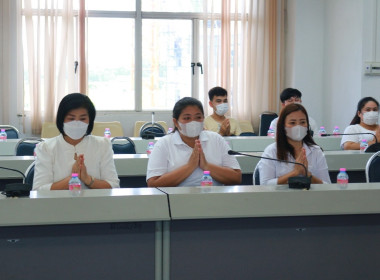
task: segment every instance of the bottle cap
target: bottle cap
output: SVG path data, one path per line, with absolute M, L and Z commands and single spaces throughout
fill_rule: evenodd
M 72 173 L 72 177 L 78 177 L 78 173 Z
M 340 127 L 336 126 L 335 125 L 335 129 L 338 129 Z
M 109 128 L 105 128 L 105 130 L 111 130 Z
M 149 142 L 149 145 L 153 145 L 155 143 L 153 142 Z
M 5 132 L 5 129 L 1 129 L 1 132 Z
M 362 142 L 367 142 L 367 140 L 366 139 L 362 139 Z
M 346 172 L 346 168 L 340 168 L 341 173 L 342 172 Z
M 320 129 L 324 129 L 324 126 L 321 126 Z
M 210 171 L 205 171 L 202 173 L 206 174 L 210 174 Z

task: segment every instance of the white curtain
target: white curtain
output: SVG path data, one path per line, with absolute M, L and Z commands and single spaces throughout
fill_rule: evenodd
M 74 64 L 76 51 L 75 42 L 73 0 L 41 0 L 37 1 L 23 0 L 23 12 L 25 23 L 23 29 L 24 33 L 25 58 L 24 62 L 27 66 L 28 80 L 28 87 L 25 91 L 30 105 L 32 129 L 32 133 L 38 135 L 41 131 L 43 121 L 54 121 L 58 105 L 63 96 L 69 93 L 78 91 L 78 88 L 74 71 Z
M 279 102 L 278 93 L 282 87 L 283 75 L 282 55 L 283 51 L 283 22 L 284 0 L 222 0 L 222 4 L 219 8 L 217 0 L 209 0 L 204 6 L 205 12 L 208 16 L 203 25 L 203 45 L 204 68 L 205 73 L 204 92 L 207 93 L 209 89 L 215 86 L 222 86 L 228 90 L 231 116 L 240 120 L 250 120 L 256 130 L 259 125 L 259 115 L 264 111 L 277 111 Z M 211 114 L 209 106 L 205 106 L 206 115 Z M 208 104 L 208 97 L 205 93 L 204 104 Z

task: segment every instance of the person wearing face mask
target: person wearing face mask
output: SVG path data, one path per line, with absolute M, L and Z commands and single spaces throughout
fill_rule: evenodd
M 233 135 L 237 136 L 241 134 L 241 130 L 238 121 L 232 118 L 228 118 L 224 115 L 229 111 L 227 92 L 224 88 L 220 87 L 215 87 L 210 89 L 208 93 L 209 97 L 209 104 L 213 109 L 213 114 L 205 118 L 204 125 L 205 125 L 205 129 L 219 133 L 222 136 L 229 136 Z
M 380 141 L 380 128 L 378 124 L 379 114 L 378 112 L 379 108 L 379 104 L 377 100 L 371 97 L 363 97 L 358 103 L 354 118 L 352 120 L 349 126 L 344 130 L 344 134 L 357 133 L 371 133 L 369 134 L 355 135 L 343 135 L 341 142 L 341 148 L 345 150 L 359 150 L 361 140 L 366 139 L 369 146 L 377 142 L 376 141 L 375 137 L 370 134 L 375 135 L 378 141 Z
M 61 134 L 53 138 L 47 139 L 39 144 L 36 151 L 37 157 L 35 163 L 35 172 L 33 184 L 33 190 L 68 190 L 72 173 L 78 173 L 78 176 L 81 181 L 82 188 L 86 189 L 119 188 L 119 181 L 114 163 L 112 147 L 109 139 L 101 137 L 90 135 L 93 129 L 96 112 L 94 105 L 88 97 L 79 93 L 73 93 L 65 96 L 60 102 L 56 118 L 56 125 Z
M 280 97 L 282 109 L 281 110 L 287 106 L 287 105 L 295 103 L 298 104 L 302 104 L 302 94 L 298 89 L 292 88 L 286 88 L 281 92 Z M 315 120 L 309 116 L 310 128 L 313 133 L 317 133 L 319 129 L 317 125 Z M 276 134 L 277 127 L 278 117 L 274 119 L 273 119 L 270 125 L 273 129 Z
M 283 109 L 279 117 L 277 127 L 276 142 L 266 147 L 262 156 L 282 160 L 297 162 L 305 165 L 308 171 L 307 176 L 311 176 L 311 184 L 331 183 L 328 171 L 328 168 L 325 157 L 320 147 L 314 142 L 309 129 L 309 120 L 308 115 L 304 107 L 300 104 L 290 104 Z M 263 159 L 259 161 L 260 185 L 268 185 L 287 184 L 289 177 L 294 177 L 300 175 L 306 175 L 303 167 L 297 164 L 287 163 Z
M 157 141 L 151 154 L 148 161 L 146 181 L 149 187 L 201 186 L 201 178 L 205 170 L 209 171 L 213 179 L 213 185 L 231 185 L 240 184 L 242 179 L 241 170 L 239 164 L 234 156 L 228 155 L 229 146 L 223 138 L 215 132 L 203 130 L 204 124 L 204 114 L 203 107 L 200 101 L 191 97 L 185 97 L 177 101 L 173 109 L 173 122 L 175 126 L 173 133 L 166 135 Z

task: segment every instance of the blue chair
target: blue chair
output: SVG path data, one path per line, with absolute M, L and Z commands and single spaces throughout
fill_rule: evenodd
M 111 142 L 112 144 L 112 148 L 114 152 L 114 154 L 136 154 L 136 152 L 135 143 L 128 137 L 125 136 L 121 137 L 116 137 L 112 138 Z
M 238 136 L 258 136 L 253 132 L 243 132 Z
M 16 156 L 33 156 L 34 154 L 34 150 L 37 144 L 43 141 L 43 139 L 39 138 L 22 138 L 17 144 L 15 148 L 15 152 Z
M 19 137 L 19 132 L 17 128 L 13 126 L 9 125 L 0 125 L 0 129 L 5 129 L 5 131 L 7 134 L 7 139 L 18 139 Z
M 154 122 L 155 123 L 150 122 L 146 122 L 140 129 L 140 137 L 144 138 L 145 139 L 151 139 L 155 137 L 162 137 L 166 135 L 166 132 L 163 126 L 158 123 Z
M 276 113 L 272 112 L 263 112 L 260 116 L 259 134 L 261 136 L 266 136 L 271 122 L 274 119 L 279 116 Z
M 256 185 L 260 185 L 260 181 L 259 166 L 260 163 L 258 163 L 255 168 L 253 174 L 253 184 Z
M 32 163 L 31 163 L 29 167 L 27 169 L 25 173 L 25 182 L 23 183 L 29 184 L 31 187 L 33 184 L 34 174 L 35 166 L 35 162 L 34 162 Z
M 366 177 L 366 181 L 367 183 L 376 182 L 380 182 L 380 151 L 372 155 L 368 161 L 367 162 L 365 171 Z

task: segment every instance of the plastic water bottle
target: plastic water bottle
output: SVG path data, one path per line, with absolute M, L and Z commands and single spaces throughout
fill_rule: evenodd
M 104 135 L 105 138 L 109 138 L 110 140 L 111 136 L 111 133 L 109 128 L 105 128 Z
M 346 172 L 346 168 L 340 168 L 340 171 L 337 176 L 337 184 L 342 188 L 347 188 L 348 184 L 348 182 L 349 178 L 347 173 Z
M 81 182 L 79 178 L 77 173 L 72 173 L 72 177 L 69 182 L 69 189 L 73 197 L 74 196 L 79 196 L 81 191 Z
M 203 174 L 201 181 L 201 186 L 212 186 L 213 184 L 213 180 L 210 174 L 210 171 L 204 171 Z
M 0 136 L 0 142 L 4 142 L 7 141 L 7 132 L 6 134 L 5 129 L 1 129 Z
M 37 145 L 36 143 L 33 153 L 33 154 L 35 161 L 37 157 L 36 148 L 37 150 Z
M 364 153 L 368 146 L 367 140 L 366 139 L 362 139 L 360 142 L 360 152 L 363 153 Z
M 173 128 L 169 127 L 167 133 L 168 134 L 172 133 L 173 132 Z
M 275 136 L 274 130 L 273 127 L 269 127 L 268 131 L 267 132 L 267 136 L 270 137 L 274 138 Z
M 146 153 L 147 151 L 148 158 L 152 152 L 152 151 L 154 147 L 154 142 L 149 142 L 147 148 Z
M 341 132 L 339 132 L 339 127 L 337 126 L 335 126 L 333 131 L 333 135 L 335 136 L 339 136 L 337 135 Z
M 324 126 L 321 126 L 319 130 L 319 136 L 323 135 L 321 134 L 326 134 L 326 131 Z

